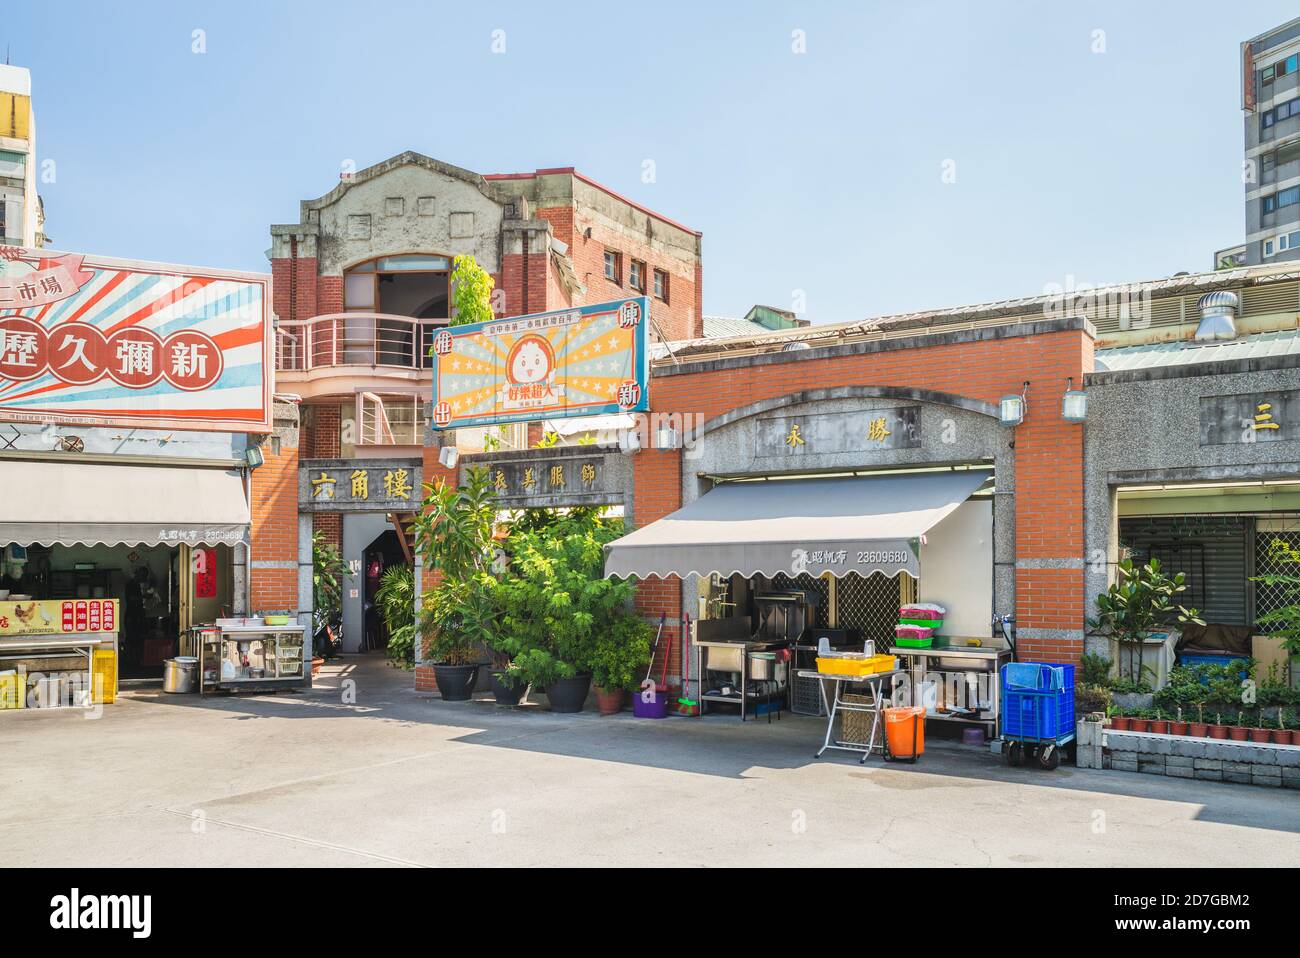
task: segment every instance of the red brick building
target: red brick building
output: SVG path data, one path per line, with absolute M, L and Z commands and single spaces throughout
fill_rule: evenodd
M 267 559 L 285 564 L 255 568 L 254 590 L 269 600 L 304 587 L 292 561 L 310 562 L 311 533 L 320 532 L 340 548 L 357 574 L 344 591 L 346 648 L 359 648 L 376 628 L 363 612 L 375 584 L 372 569 L 413 559 L 404 533 L 422 482 L 438 475 L 437 449 L 426 455 L 426 417 L 432 382 L 428 348 L 435 330 L 450 320 L 449 276 L 454 256 L 469 254 L 495 278 L 494 312 L 507 317 L 644 294 L 651 302 L 651 336 L 656 340 L 690 340 L 703 336 L 701 234 L 639 205 L 569 168 L 483 176 L 410 151 L 345 177 L 324 196 L 302 201 L 299 223 L 271 226 L 278 392 L 299 398 L 300 432 L 256 477 L 256 534 L 276 544 Z M 492 432 L 505 448 L 526 448 L 540 436 L 540 424 Z M 483 449 L 485 430 L 459 430 L 454 441 L 465 452 Z

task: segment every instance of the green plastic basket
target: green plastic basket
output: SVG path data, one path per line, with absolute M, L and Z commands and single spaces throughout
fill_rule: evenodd
M 895 638 L 894 643 L 895 647 L 910 648 L 930 648 L 934 641 L 933 635 L 930 637 L 917 639 L 900 637 Z

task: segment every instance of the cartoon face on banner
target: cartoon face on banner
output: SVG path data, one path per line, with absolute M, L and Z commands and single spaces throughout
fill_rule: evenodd
M 548 382 L 553 380 L 555 362 L 554 353 L 549 343 L 540 336 L 528 335 L 518 340 L 509 353 L 507 361 L 507 375 L 510 382 L 518 385 Z
M 554 418 L 640 411 L 648 408 L 648 300 L 644 297 L 441 329 L 434 339 L 432 352 L 435 360 L 433 426 L 440 429 Z
M 170 267 L 8 247 L 0 247 L 0 421 L 263 432 L 270 430 L 271 349 L 268 276 Z

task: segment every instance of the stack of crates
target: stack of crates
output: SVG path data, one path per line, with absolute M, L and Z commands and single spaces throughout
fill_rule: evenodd
M 1023 741 L 1060 741 L 1075 732 L 1075 665 L 1068 664 L 1032 663 L 1037 670 L 1031 688 L 1028 682 L 1019 682 L 1014 686 L 1008 684 L 1008 671 L 1013 665 L 1004 665 L 1001 671 L 1002 712 L 1001 731 L 1009 739 Z M 1016 663 L 1017 675 L 1026 672 L 1027 663 Z
M 91 695 L 94 704 L 114 704 L 117 688 L 117 653 L 115 649 L 95 649 L 93 655 L 91 682 Z

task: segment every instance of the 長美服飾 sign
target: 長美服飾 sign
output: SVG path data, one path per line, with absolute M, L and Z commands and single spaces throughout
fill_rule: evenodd
M 432 424 L 437 430 L 513 422 L 643 411 L 648 408 L 649 361 L 648 350 L 649 301 L 644 296 L 611 302 L 452 327 L 439 331 L 433 342 L 434 375 Z
M 17 248 L 0 248 L 0 421 L 136 426 L 151 428 L 269 432 L 271 401 L 269 275 L 171 266 Z

